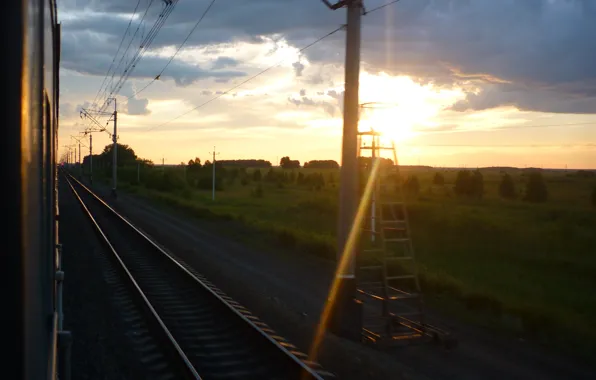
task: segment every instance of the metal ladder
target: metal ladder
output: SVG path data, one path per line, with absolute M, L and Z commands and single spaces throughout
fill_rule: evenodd
M 363 226 L 362 247 L 357 269 L 358 289 L 358 297 L 363 304 L 363 329 L 362 336 L 365 341 L 381 344 L 390 344 L 422 337 L 425 333 L 425 325 L 421 292 L 406 206 L 406 199 L 400 174 L 395 143 L 385 147 L 380 144 L 380 134 L 373 130 L 359 133 L 359 157 L 362 150 L 371 150 L 371 169 L 374 160 L 380 158 L 383 150 L 392 150 L 394 165 L 381 171 L 377 176 L 374 186 L 370 208 L 370 220 Z

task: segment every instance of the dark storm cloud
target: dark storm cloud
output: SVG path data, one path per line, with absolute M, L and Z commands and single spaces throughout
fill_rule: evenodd
M 105 75 L 113 60 L 113 47 L 98 35 L 91 32 L 83 31 L 75 33 L 64 33 L 62 41 L 62 53 L 61 64 L 64 68 L 88 74 L 101 76 Z M 209 69 L 179 61 L 174 59 L 170 64 L 160 79 L 173 78 L 178 85 L 188 85 L 198 80 L 207 78 L 226 79 L 240 77 L 245 75 L 243 71 Z M 167 57 L 161 57 L 145 54 L 131 75 L 131 77 L 153 79 L 162 69 L 168 61 Z M 115 59 L 111 73 L 115 73 L 114 78 L 116 82 L 135 53 L 131 51 L 126 57 Z M 93 49 L 87 48 L 93 45 Z
M 430 82 L 446 86 L 472 84 L 480 89 L 480 94 L 470 93 L 467 99 L 454 106 L 456 110 L 489 108 L 507 104 L 530 110 L 565 112 L 595 112 L 592 99 L 596 94 L 596 0 L 403 0 L 363 18 L 362 64 L 367 70 L 409 75 L 421 82 Z M 256 0 L 243 2 L 217 2 L 188 42 L 187 46 L 202 46 L 213 43 L 258 42 L 265 36 L 282 36 L 293 46 L 302 47 L 344 22 L 345 11 L 329 11 L 318 1 L 288 0 Z M 131 11 L 137 3 L 133 0 L 61 0 L 62 11 L 75 9 L 106 13 L 80 20 L 66 19 L 63 23 L 65 40 L 64 65 L 72 69 L 91 74 L 105 73 L 129 19 L 117 14 Z M 153 43 L 153 47 L 178 46 L 209 2 L 203 1 L 181 1 Z M 341 63 L 343 59 L 344 33 L 340 32 L 304 52 L 304 56 L 312 63 Z M 207 77 L 225 80 L 241 75 L 239 71 L 218 71 L 177 63 L 166 71 L 182 85 Z M 148 68 L 139 67 L 135 75 L 150 77 L 164 60 L 145 57 Z M 385 2 L 381 0 L 367 0 L 366 5 L 370 9 Z M 152 15 L 159 13 L 162 2 L 156 1 Z M 303 73 L 301 67 L 295 67 L 297 76 Z
M 572 113 L 585 114 L 596 113 L 596 96 L 589 96 L 579 95 L 573 92 L 567 93 L 563 91 L 559 91 L 546 89 L 536 89 L 530 90 L 526 87 L 507 84 L 486 85 L 479 94 L 468 93 L 466 99 L 457 102 L 450 109 L 458 111 L 476 110 L 474 111 L 484 110 L 500 106 L 513 106 L 521 110 L 550 112 L 557 113 Z

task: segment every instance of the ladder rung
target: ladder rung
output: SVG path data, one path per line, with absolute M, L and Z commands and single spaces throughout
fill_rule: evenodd
M 381 224 L 401 224 L 406 225 L 406 221 L 404 220 L 400 220 L 396 219 L 392 220 L 382 219 L 380 221 Z
M 366 249 L 361 252 L 363 253 L 381 253 L 385 252 L 385 250 L 380 248 L 375 248 L 377 249 Z
M 391 276 L 387 276 L 387 280 L 393 280 L 406 279 L 410 279 L 415 278 L 415 275 L 409 274 L 410 275 L 405 275 Z
M 412 299 L 421 297 L 419 293 L 397 293 L 395 294 L 389 294 L 389 300 Z
M 389 261 L 398 261 L 407 260 L 411 260 L 414 258 L 411 256 L 389 256 L 384 258 L 386 259 L 384 260 Z
M 381 269 L 384 267 L 381 265 L 371 265 L 367 266 L 362 266 L 358 268 L 361 270 L 368 270 Z
M 402 243 L 408 242 L 411 240 L 408 238 L 385 238 L 384 240 L 385 242 L 389 242 Z
M 379 231 L 374 231 L 370 229 L 362 229 L 362 232 L 367 233 L 378 235 L 382 233 Z
M 382 230 L 387 231 L 401 231 L 399 232 L 407 231 L 407 229 L 404 225 L 404 227 L 384 227 L 383 225 Z
M 418 316 L 422 315 L 422 312 L 418 311 L 410 311 L 412 312 L 408 312 L 394 313 L 392 314 L 396 317 L 405 317 L 414 316 Z
M 365 286 L 379 288 L 383 288 L 384 286 L 383 282 L 378 282 L 379 281 L 375 282 L 362 282 L 358 283 L 358 286 Z
M 377 149 L 382 150 L 393 150 L 393 147 L 379 146 L 375 146 L 374 149 L 377 150 Z M 371 150 L 373 149 L 372 146 L 361 146 L 360 149 L 363 150 Z
M 394 293 L 390 293 L 386 298 L 385 295 L 373 293 L 363 289 L 357 289 L 357 291 L 364 295 L 374 298 L 378 300 L 384 300 L 386 299 L 390 301 L 394 301 L 398 300 L 407 299 L 419 298 L 421 294 L 415 293 L 408 293 L 404 292 Z

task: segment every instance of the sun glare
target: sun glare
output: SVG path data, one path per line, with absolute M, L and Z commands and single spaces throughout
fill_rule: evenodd
M 374 130 L 381 133 L 385 137 L 397 142 L 402 142 L 414 136 L 415 134 L 413 127 L 415 123 L 415 115 L 404 111 L 392 105 L 388 105 L 392 108 L 385 108 L 363 109 L 361 115 L 359 127 L 360 131 L 365 131 Z
M 444 90 L 439 90 L 418 84 L 408 77 L 393 77 L 382 73 L 374 75 L 363 72 L 361 79 L 361 93 L 362 109 L 361 107 L 359 129 L 363 131 L 373 129 L 396 142 L 403 142 L 417 135 L 417 128 L 435 124 L 433 119 L 444 106 L 454 102 L 454 94 L 446 94 Z

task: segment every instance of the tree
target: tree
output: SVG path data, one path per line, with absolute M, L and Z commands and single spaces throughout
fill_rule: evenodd
M 438 186 L 442 186 L 445 184 L 445 180 L 443 175 L 441 173 L 437 172 L 434 177 L 433 180 L 433 184 Z
M 469 196 L 471 193 L 471 173 L 467 170 L 460 170 L 457 175 L 455 182 L 454 191 L 456 195 L 461 196 Z
M 190 167 L 201 167 L 201 162 L 200 158 L 196 157 L 193 161 L 193 159 L 189 160 L 188 165 Z
M 474 173 L 471 180 L 471 192 L 470 196 L 476 197 L 481 199 L 484 193 L 484 183 L 483 176 L 478 168 Z
M 117 163 L 118 167 L 132 165 L 136 163 L 137 157 L 133 149 L 127 145 L 123 144 L 117 144 Z M 113 144 L 109 144 L 104 147 L 102 154 L 101 152 L 99 159 L 104 165 L 104 167 L 111 168 L 113 160 Z
M 404 188 L 406 193 L 413 196 L 417 196 L 419 194 L 420 190 L 420 185 L 417 176 L 413 175 L 408 177 L 404 184 Z
M 528 174 L 526 185 L 526 189 L 524 199 L 524 201 L 533 202 L 545 202 L 548 197 L 548 193 L 546 184 L 540 171 L 533 171 Z
M 458 172 L 455 183 L 454 190 L 455 194 L 459 196 L 473 197 L 482 198 L 484 191 L 484 183 L 483 176 L 479 170 L 474 171 L 473 173 L 468 170 L 462 170 Z
M 509 199 L 513 199 L 517 196 L 516 195 L 515 185 L 513 180 L 509 174 L 504 174 L 499 185 L 499 194 L 502 198 Z
M 260 169 L 258 169 L 253 172 L 253 181 L 257 182 L 261 181 L 262 175 Z
M 304 168 L 319 169 L 338 169 L 339 165 L 336 161 L 332 160 L 311 160 L 313 161 L 305 162 L 304 164 Z
M 280 161 L 280 166 L 284 169 L 300 168 L 300 161 L 296 160 L 291 160 L 289 156 L 284 156 Z

